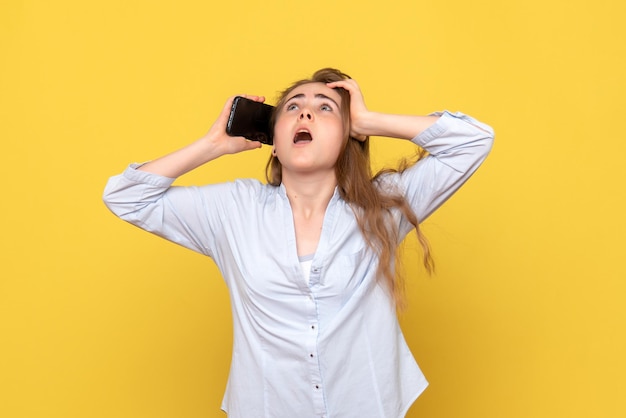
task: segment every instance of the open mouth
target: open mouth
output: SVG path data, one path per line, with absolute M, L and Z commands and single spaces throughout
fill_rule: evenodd
M 294 137 L 293 142 L 294 144 L 303 143 L 307 143 L 312 141 L 312 137 L 310 133 L 307 131 L 298 131 Z

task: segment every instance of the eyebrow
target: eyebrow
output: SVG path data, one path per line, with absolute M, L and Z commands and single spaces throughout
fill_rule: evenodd
M 317 93 L 314 97 L 317 98 L 326 99 L 334 103 L 337 107 L 338 108 L 340 108 L 339 104 L 333 99 L 330 97 L 326 95 L 321 93 Z M 287 103 L 294 99 L 300 99 L 305 97 L 306 96 L 302 93 L 293 96 L 284 102 Z

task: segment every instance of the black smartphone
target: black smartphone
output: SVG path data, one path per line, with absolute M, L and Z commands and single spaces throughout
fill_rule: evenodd
M 227 134 L 231 136 L 242 136 L 250 140 L 259 141 L 264 144 L 273 145 L 273 136 L 270 121 L 274 107 L 265 103 L 257 102 L 240 96 L 236 96 L 233 101 L 226 129 Z

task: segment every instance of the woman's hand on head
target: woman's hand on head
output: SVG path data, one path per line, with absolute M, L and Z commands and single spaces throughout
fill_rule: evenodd
M 208 141 L 212 147 L 220 148 L 221 154 L 233 154 L 259 148 L 263 145 L 258 141 L 252 141 L 240 136 L 230 136 L 226 133 L 226 129 L 233 101 L 236 96 L 228 98 L 225 104 L 217 119 L 213 124 L 209 131 L 202 137 L 202 140 Z M 263 96 L 245 95 L 240 95 L 246 98 L 256 101 L 261 102 L 265 100 Z
M 339 81 L 327 83 L 328 88 L 342 88 L 348 91 L 350 95 L 350 118 L 351 124 L 350 135 L 359 141 L 363 141 L 369 136 L 368 129 L 368 122 L 371 118 L 372 113 L 366 107 L 363 95 L 357 82 L 353 78 Z

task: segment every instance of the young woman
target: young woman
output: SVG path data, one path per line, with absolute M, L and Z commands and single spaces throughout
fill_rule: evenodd
M 222 408 L 230 417 L 402 417 L 427 384 L 404 339 L 397 320 L 396 309 L 402 302 L 402 282 L 394 270 L 397 246 L 410 230 L 416 230 L 424 249 L 424 263 L 431 268 L 429 251 L 418 226 L 467 180 L 488 154 L 494 138 L 491 128 L 464 114 L 444 112 L 426 116 L 394 115 L 368 111 L 357 83 L 336 69 L 324 69 L 288 88 L 277 102 L 274 118 L 274 144 L 267 170 L 268 184 L 251 179 L 194 187 L 172 187 L 174 179 L 220 156 L 259 148 L 262 144 L 239 137 L 230 137 L 224 132 L 232 100 L 228 100 L 214 125 L 205 136 L 178 151 L 142 165 L 133 164 L 121 174 L 110 179 L 104 193 L 105 203 L 117 216 L 140 227 L 212 258 L 220 269 L 230 293 L 234 327 L 234 341 L 231 368 Z M 409 140 L 429 153 L 415 164 L 400 171 L 386 171 L 372 177 L 369 158 L 369 136 L 381 136 Z M 261 102 L 263 97 L 246 96 Z

